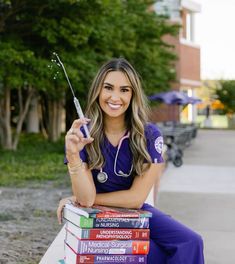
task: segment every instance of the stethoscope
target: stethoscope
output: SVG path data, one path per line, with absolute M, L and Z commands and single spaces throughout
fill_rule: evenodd
M 126 136 L 122 137 L 118 145 L 117 151 L 115 157 L 114 164 L 113 168 L 114 172 L 115 175 L 121 177 L 129 177 L 131 175 L 133 167 L 133 163 L 130 170 L 128 174 L 120 170 L 117 173 L 117 164 L 118 156 L 123 140 L 124 140 L 130 137 L 130 133 L 128 132 Z M 97 175 L 97 180 L 101 183 L 105 183 L 108 179 L 108 174 L 105 172 L 104 172 L 102 168 L 100 168 L 100 172 Z

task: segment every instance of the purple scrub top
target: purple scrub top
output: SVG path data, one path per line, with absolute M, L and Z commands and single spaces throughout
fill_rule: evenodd
M 101 146 L 101 151 L 104 157 L 105 164 L 102 168 L 103 172 L 107 173 L 108 177 L 107 181 L 101 184 L 97 179 L 97 174 L 101 171 L 97 169 L 93 169 L 92 173 L 97 193 L 101 193 L 110 192 L 129 189 L 131 186 L 134 178 L 132 174 L 127 177 L 117 176 L 114 172 L 114 165 L 115 157 L 117 152 L 118 146 L 113 146 L 105 136 L 103 144 Z M 164 162 L 162 156 L 163 142 L 163 138 L 158 128 L 154 124 L 148 123 L 145 128 L 145 136 L 147 140 L 147 149 L 153 163 L 160 163 Z M 129 174 L 132 164 L 132 153 L 129 144 L 129 138 L 125 138 L 122 143 L 117 157 L 117 162 L 116 169 L 117 173 L 120 170 L 126 174 Z M 84 162 L 88 162 L 88 155 L 85 148 L 80 152 L 80 157 Z M 65 163 L 67 163 L 66 160 L 65 158 Z

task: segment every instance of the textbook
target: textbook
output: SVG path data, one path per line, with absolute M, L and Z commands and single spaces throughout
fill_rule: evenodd
M 80 215 L 82 215 L 88 218 L 132 218 L 151 217 L 152 213 L 150 212 L 138 209 L 131 209 L 115 207 L 110 207 L 95 205 L 91 207 L 85 207 L 73 204 L 66 204 L 65 207 L 76 213 Z
M 124 264 L 130 263 L 134 264 L 139 263 L 146 264 L 147 262 L 147 255 L 82 255 L 76 254 L 70 246 L 65 243 L 65 254 L 66 264 L 77 264 L 81 263 L 88 264 L 109 264 L 122 263 L 126 263 Z
M 149 219 L 148 217 L 136 218 L 87 218 L 76 213 L 65 207 L 63 210 L 63 218 L 71 222 L 77 226 L 83 228 L 140 228 L 144 229 L 145 228 L 149 228 Z
M 92 229 L 88 228 L 81 228 L 68 221 L 67 221 L 65 227 L 66 231 L 70 232 L 78 238 L 82 240 L 131 240 L 129 239 L 138 240 L 149 240 L 149 233 L 150 233 L 149 229 L 127 229 L 107 228 L 96 228 Z
M 81 240 L 71 233 L 70 232 L 66 232 L 65 241 L 74 251 L 75 253 L 80 254 L 122 254 L 120 255 L 127 254 L 141 254 L 143 255 L 148 254 L 149 250 L 149 240 Z

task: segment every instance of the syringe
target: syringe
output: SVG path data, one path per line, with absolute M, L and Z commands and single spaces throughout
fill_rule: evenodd
M 70 88 L 73 95 L 73 100 L 77 113 L 79 117 L 80 118 L 84 118 L 84 115 L 78 99 L 76 97 L 73 89 L 69 79 L 66 71 L 64 66 L 57 53 L 55 52 L 53 52 L 53 55 L 55 55 L 64 72 L 66 78 Z M 88 128 L 86 124 L 83 124 L 83 127 L 87 138 L 90 138 L 90 134 Z

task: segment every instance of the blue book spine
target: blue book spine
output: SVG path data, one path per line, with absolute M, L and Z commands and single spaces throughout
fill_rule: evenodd
M 143 217 L 143 218 L 104 218 L 98 218 L 94 219 L 93 227 L 96 228 L 149 228 L 149 218 L 147 218 Z

